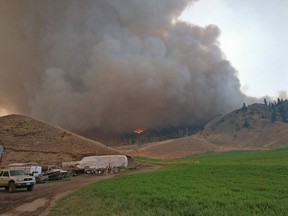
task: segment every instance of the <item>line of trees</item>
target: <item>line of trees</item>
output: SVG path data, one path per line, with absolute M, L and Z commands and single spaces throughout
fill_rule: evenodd
M 271 117 L 271 122 L 274 122 L 278 120 L 278 117 L 277 119 L 278 115 L 280 119 L 279 120 L 285 122 L 283 123 L 288 123 L 288 101 L 286 98 L 285 100 L 283 99 L 277 98 L 277 101 L 267 103 L 267 101 L 264 97 L 264 104 L 270 108 L 268 109 L 272 112 Z

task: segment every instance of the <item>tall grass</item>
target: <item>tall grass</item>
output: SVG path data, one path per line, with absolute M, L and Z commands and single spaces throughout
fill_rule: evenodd
M 191 215 L 271 215 L 288 215 L 288 149 L 266 151 L 234 152 L 201 156 L 190 157 L 183 160 L 168 162 L 166 166 L 160 170 L 154 172 L 137 174 L 118 177 L 107 181 L 89 185 L 59 201 L 56 206 L 52 209 L 49 215 L 136 215 L 150 215 L 164 216 Z

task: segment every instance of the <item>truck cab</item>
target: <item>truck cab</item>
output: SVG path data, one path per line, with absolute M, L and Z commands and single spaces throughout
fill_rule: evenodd
M 4 170 L 0 170 L 0 187 L 4 187 L 6 191 L 7 190 L 12 193 L 13 192 L 18 188 L 27 188 L 28 191 L 32 191 L 36 182 L 35 179 L 35 177 L 27 175 L 26 175 L 24 170 L 20 170 L 12 169 L 14 170 L 6 169 L 2 169 Z

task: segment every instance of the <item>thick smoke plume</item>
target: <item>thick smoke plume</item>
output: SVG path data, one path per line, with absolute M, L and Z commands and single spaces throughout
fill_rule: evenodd
M 218 114 L 226 112 L 241 106 L 243 102 L 247 102 L 247 97 L 242 94 L 236 71 L 225 58 L 219 46 L 218 38 L 220 34 L 219 27 L 212 25 L 200 27 L 175 20 L 187 6 L 193 4 L 196 0 L 73 0 L 66 1 L 51 0 L 0 0 L 0 110 L 30 115 L 74 131 L 83 131 L 99 128 L 105 131 L 123 132 L 138 128 L 152 128 L 173 125 L 189 124 L 204 121 Z

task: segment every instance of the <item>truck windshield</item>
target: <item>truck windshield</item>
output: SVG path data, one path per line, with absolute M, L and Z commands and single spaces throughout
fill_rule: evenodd
M 10 175 L 13 176 L 25 175 L 25 172 L 22 170 L 10 170 Z

